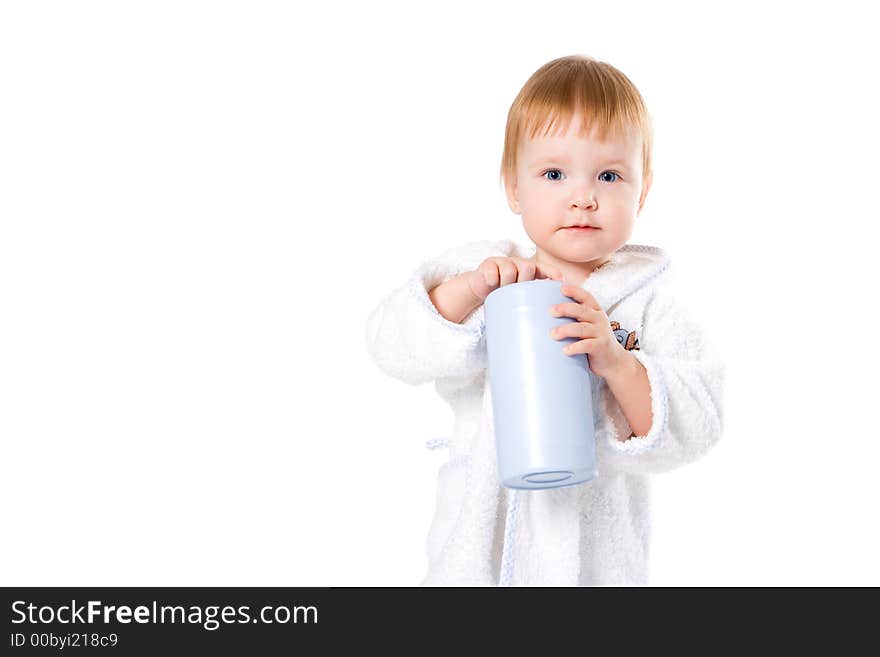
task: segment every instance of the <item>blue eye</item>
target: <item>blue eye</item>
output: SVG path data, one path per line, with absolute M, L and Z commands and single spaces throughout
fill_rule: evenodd
M 601 173 L 599 177 L 601 180 L 603 175 L 609 174 L 615 178 L 609 180 L 605 179 L 604 182 L 614 182 L 619 178 L 619 174 L 613 171 L 608 170 Z M 549 174 L 554 173 L 559 175 L 557 176 L 562 176 L 562 172 L 557 169 L 550 169 L 542 173 L 542 177 L 545 177 Z M 561 179 L 561 177 L 552 177 L 547 179 L 551 181 L 557 181 Z

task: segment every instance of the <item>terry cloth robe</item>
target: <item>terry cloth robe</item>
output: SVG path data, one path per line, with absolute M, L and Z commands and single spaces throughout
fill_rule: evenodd
M 584 281 L 583 287 L 593 295 L 608 316 L 619 342 L 645 366 L 651 388 L 652 426 L 645 436 L 635 436 L 603 378 L 591 374 L 598 476 L 591 482 L 551 489 L 507 489 L 499 483 L 484 328 L 484 310 L 482 304 L 458 325 L 441 316 L 428 297 L 428 291 L 450 278 L 476 268 L 488 256 L 532 257 L 536 248 L 503 240 L 473 242 L 450 250 L 419 266 L 404 285 L 390 293 L 369 315 L 366 328 L 367 347 L 380 370 L 412 386 L 434 381 L 436 390 L 455 412 L 451 436 L 427 442 L 428 448 L 447 447 L 449 459 L 439 468 L 434 515 L 427 539 L 428 571 L 421 586 L 541 585 L 545 586 L 640 585 L 648 584 L 649 514 L 649 476 L 685 465 L 703 456 L 720 439 L 723 368 L 696 322 L 669 293 L 670 260 L 659 247 L 625 244 Z

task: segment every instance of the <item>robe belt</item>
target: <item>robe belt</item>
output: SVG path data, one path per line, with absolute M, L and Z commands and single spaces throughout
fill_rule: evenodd
M 505 524 L 505 530 L 499 581 L 499 586 L 511 586 L 513 570 L 515 561 L 513 547 L 516 541 L 517 519 L 517 512 L 520 499 L 519 490 L 510 488 Z M 430 450 L 443 448 L 449 446 L 449 438 L 444 436 L 430 439 L 426 443 L 426 448 Z

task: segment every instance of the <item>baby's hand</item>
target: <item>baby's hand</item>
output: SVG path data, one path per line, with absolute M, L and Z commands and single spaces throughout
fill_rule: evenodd
M 532 261 L 517 257 L 490 257 L 483 261 L 476 270 L 470 272 L 467 278 L 471 290 L 475 296 L 482 301 L 494 290 L 502 286 L 514 283 L 542 279 L 562 280 L 562 274 L 559 269 L 551 265 L 540 264 Z
M 627 351 L 617 340 L 612 330 L 610 320 L 593 295 L 581 287 L 570 285 L 562 285 L 561 292 L 575 301 L 551 306 L 550 313 L 553 317 L 567 316 L 578 320 L 555 327 L 550 333 L 553 339 L 574 338 L 579 340 L 567 345 L 563 350 L 567 355 L 580 354 L 588 354 L 589 367 L 595 375 L 606 378 L 620 368 L 627 358 Z

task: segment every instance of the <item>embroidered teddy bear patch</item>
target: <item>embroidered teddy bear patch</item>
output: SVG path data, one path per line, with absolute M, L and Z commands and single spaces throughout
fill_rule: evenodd
M 640 350 L 638 339 L 635 331 L 630 332 L 625 329 L 622 329 L 617 321 L 611 321 L 610 323 L 613 332 L 618 342 L 627 350 Z

